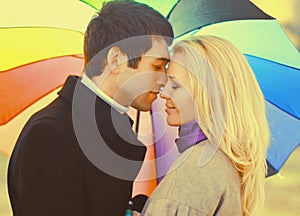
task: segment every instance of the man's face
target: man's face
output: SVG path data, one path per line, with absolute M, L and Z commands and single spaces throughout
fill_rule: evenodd
M 132 106 L 132 107 L 142 111 L 149 111 L 151 107 L 152 102 L 156 99 L 159 92 L 161 86 L 165 85 L 166 81 L 166 65 L 169 60 L 168 46 L 164 39 L 158 40 L 154 39 L 152 42 L 152 47 L 142 56 L 137 68 L 136 69 L 130 68 L 125 64 L 121 67 L 117 82 L 120 84 L 119 87 L 118 97 L 122 97 L 123 104 Z

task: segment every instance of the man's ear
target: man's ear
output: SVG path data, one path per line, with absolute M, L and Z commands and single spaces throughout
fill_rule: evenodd
M 110 72 L 114 73 L 118 73 L 119 72 L 118 68 L 120 60 L 122 57 L 123 56 L 119 48 L 117 47 L 113 47 L 108 51 L 107 58 L 107 65 L 110 71 Z

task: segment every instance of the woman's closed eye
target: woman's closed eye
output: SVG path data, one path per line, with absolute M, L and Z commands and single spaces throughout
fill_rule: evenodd
M 177 83 L 173 82 L 171 87 L 173 88 L 171 89 L 177 89 L 179 86 Z

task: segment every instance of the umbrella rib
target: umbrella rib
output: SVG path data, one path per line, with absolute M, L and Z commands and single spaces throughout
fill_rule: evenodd
M 89 2 L 84 0 L 80 0 L 81 2 L 88 5 L 94 9 L 97 10 L 101 9 L 99 8 L 98 8 L 93 4 Z
M 166 19 L 169 19 L 170 16 L 173 11 L 177 5 L 181 0 L 178 0 L 171 9 L 167 16 L 166 15 Z
M 275 107 L 283 112 L 288 114 L 290 116 L 300 121 L 300 118 L 297 116 L 296 116 L 293 114 L 289 112 L 288 112 L 277 105 L 272 102 L 268 99 L 264 98 L 267 102 L 271 104 Z

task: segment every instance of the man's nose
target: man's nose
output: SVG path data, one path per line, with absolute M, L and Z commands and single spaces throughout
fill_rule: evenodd
M 161 73 L 163 72 L 159 73 L 159 77 L 157 81 L 157 84 L 160 86 L 165 86 L 167 82 L 167 74 L 165 73 Z

